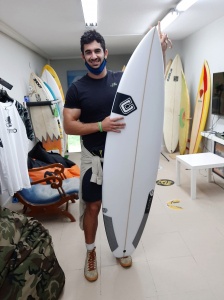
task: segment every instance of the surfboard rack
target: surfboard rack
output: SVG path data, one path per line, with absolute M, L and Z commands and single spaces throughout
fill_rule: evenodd
M 53 105 L 52 101 L 40 101 L 36 102 L 28 102 L 25 104 L 29 107 L 42 106 L 48 106 Z
M 13 85 L 10 84 L 6 81 L 4 79 L 0 78 L 0 84 L 7 88 L 11 90 L 13 86 Z
M 50 100 L 44 101 L 28 102 L 26 102 L 27 107 L 31 107 L 46 106 L 50 106 L 50 108 L 52 112 L 53 116 L 54 114 L 54 112 L 51 106 L 56 104 L 57 103 L 61 101 L 59 98 L 58 100 L 48 101 Z
M 61 101 L 60 98 L 59 100 L 55 100 L 51 101 L 47 100 L 48 101 L 42 101 L 30 102 L 26 102 L 26 104 L 28 107 L 41 106 L 48 106 L 53 105 Z

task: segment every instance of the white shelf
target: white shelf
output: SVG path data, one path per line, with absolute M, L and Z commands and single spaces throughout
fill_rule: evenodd
M 220 138 L 215 135 L 215 133 L 211 133 L 210 131 L 204 131 L 200 133 L 202 134 L 201 135 L 211 140 L 219 143 L 223 145 L 224 145 L 224 139 Z

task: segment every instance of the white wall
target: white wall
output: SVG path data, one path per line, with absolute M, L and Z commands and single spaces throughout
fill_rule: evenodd
M 25 95 L 29 94 L 28 93 L 29 76 L 32 71 L 40 74 L 42 67 L 48 62 L 44 58 L 38 55 L 24 46 L 5 35 L 0 32 L 0 78 L 1 78 L 8 82 L 13 86 L 12 90 L 8 90 L 7 88 L 3 87 L 7 92 L 10 97 L 13 98 L 22 103 Z M 7 193 L 0 196 L 0 204 L 3 205 L 10 199 Z M 1 84 L 0 88 L 2 88 Z
M 183 40 L 182 50 L 182 56 L 184 69 L 187 82 L 189 90 L 191 101 L 191 113 L 193 118 L 195 100 L 196 98 L 200 75 L 202 67 L 204 60 L 207 60 L 210 69 L 211 75 L 211 84 L 212 80 L 213 73 L 218 72 L 224 72 L 224 40 L 223 36 L 224 20 L 224 16 L 194 34 Z M 209 129 L 215 123 L 214 130 L 220 132 L 224 131 L 224 119 L 220 118 L 216 125 L 217 116 L 211 115 L 211 103 L 210 106 L 209 116 L 207 122 L 206 129 Z
M 182 46 L 183 42 L 181 41 L 174 41 L 176 40 L 172 41 L 172 48 L 168 48 L 166 52 L 166 64 L 169 60 L 170 59 L 174 59 L 177 54 L 180 56 L 181 61 L 183 61 L 183 53 Z
M 28 91 L 29 77 L 31 72 L 36 72 L 34 73 L 40 74 L 43 67 L 48 61 L 24 46 L 3 34 L 0 32 L 0 56 L 1 60 L 0 69 L 0 78 L 2 78 L 14 86 L 11 91 L 6 89 L 10 97 L 11 97 L 22 103 L 25 95 L 27 95 Z

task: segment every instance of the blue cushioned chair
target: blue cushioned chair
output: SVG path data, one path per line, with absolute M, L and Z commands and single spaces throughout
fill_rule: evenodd
M 15 197 L 24 205 L 23 212 L 26 213 L 28 209 L 28 213 L 31 217 L 36 214 L 41 214 L 45 213 L 52 214 L 58 213 L 63 215 L 69 218 L 73 223 L 75 220 L 74 216 L 68 211 L 68 203 L 70 199 L 74 203 L 78 199 L 79 183 L 79 178 L 75 177 L 70 178 L 66 178 L 64 171 L 64 167 L 61 163 L 56 163 L 46 166 L 37 168 L 29 169 L 29 173 L 32 172 L 36 172 L 54 168 L 54 171 L 50 173 L 50 176 L 34 181 L 31 180 L 31 188 L 27 189 L 23 189 L 15 193 Z M 62 207 L 65 203 L 65 209 Z

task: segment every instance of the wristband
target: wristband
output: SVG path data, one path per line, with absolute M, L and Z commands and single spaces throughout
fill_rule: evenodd
M 100 132 L 103 132 L 102 123 L 103 122 L 98 122 L 98 127 Z

